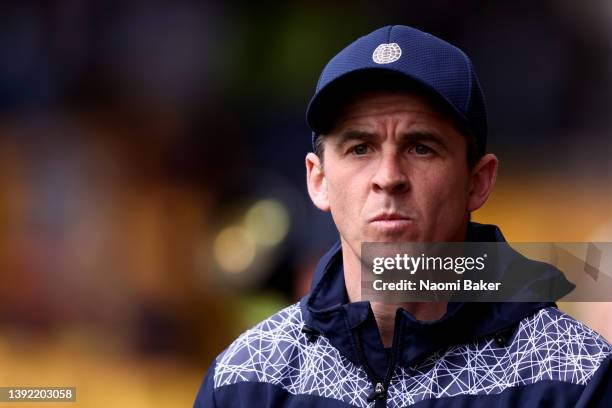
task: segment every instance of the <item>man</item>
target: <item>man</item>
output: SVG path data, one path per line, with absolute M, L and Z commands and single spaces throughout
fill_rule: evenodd
M 498 406 L 604 406 L 605 395 L 610 395 L 611 347 L 602 337 L 555 308 L 554 303 L 505 303 L 413 302 L 401 303 L 369 302 L 361 300 L 361 242 L 504 242 L 498 227 L 470 223 L 470 213 L 484 205 L 494 185 L 498 160 L 486 151 L 486 116 L 484 98 L 471 61 L 461 50 L 431 35 L 406 26 L 388 26 L 360 38 L 336 55 L 323 70 L 307 112 L 315 152 L 306 154 L 308 194 L 319 209 L 330 212 L 341 239 L 318 263 L 310 293 L 298 303 L 281 311 L 240 336 L 212 363 L 194 406 L 205 407 L 311 407 Z M 502 272 L 520 256 L 516 254 L 495 266 Z

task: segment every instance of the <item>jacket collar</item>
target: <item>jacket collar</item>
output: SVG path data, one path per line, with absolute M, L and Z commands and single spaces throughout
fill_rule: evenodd
M 386 365 L 386 356 L 369 301 L 349 302 L 344 280 L 341 246 L 339 241 L 322 257 L 315 270 L 310 293 L 301 300 L 300 304 L 306 325 L 321 333 L 348 359 L 356 364 L 361 364 L 362 355 L 366 354 L 373 369 L 379 376 L 383 377 Z M 416 320 L 410 313 L 403 309 L 398 309 L 396 316 L 397 341 L 400 345 L 398 351 L 398 364 L 406 366 L 413 364 L 434 351 L 456 344 L 464 343 L 479 337 L 496 334 L 517 325 L 520 320 L 535 313 L 543 307 L 554 306 L 553 302 L 525 303 L 456 303 L 449 303 L 447 313 L 440 319 L 433 322 L 424 322 Z M 506 242 L 499 228 L 493 225 L 469 223 L 466 241 L 479 242 Z M 504 257 L 500 257 L 498 269 L 502 272 L 511 261 L 519 255 L 508 246 L 508 252 Z M 364 348 L 361 353 L 358 347 Z

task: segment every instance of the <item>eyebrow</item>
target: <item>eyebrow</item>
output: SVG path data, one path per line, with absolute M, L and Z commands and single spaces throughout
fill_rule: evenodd
M 400 143 L 408 144 L 422 142 L 428 142 L 433 143 L 443 148 L 446 148 L 445 140 L 441 135 L 434 131 L 424 130 L 412 130 L 400 134 L 398 139 Z M 338 136 L 336 145 L 340 147 L 349 142 L 357 140 L 358 141 L 371 142 L 380 138 L 379 134 L 366 131 L 353 129 L 342 132 Z
M 353 140 L 362 141 L 372 141 L 377 139 L 380 137 L 376 133 L 360 130 L 348 130 L 341 133 L 338 136 L 336 144 L 337 146 L 341 146 L 350 141 L 355 141 Z
M 400 134 L 399 138 L 401 142 L 417 143 L 418 142 L 430 142 L 442 147 L 446 147 L 445 138 L 438 133 L 434 131 L 424 130 L 414 130 L 404 133 Z

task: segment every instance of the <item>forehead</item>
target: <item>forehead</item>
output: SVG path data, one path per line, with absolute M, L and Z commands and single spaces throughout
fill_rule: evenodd
M 452 126 L 454 122 L 451 116 L 431 100 L 420 93 L 404 91 L 370 91 L 358 95 L 348 100 L 339 110 L 332 127 L 332 131 L 350 125 L 371 123 L 381 118 L 388 118 L 397 116 L 408 115 L 412 118 L 426 124 L 435 124 L 447 126 Z

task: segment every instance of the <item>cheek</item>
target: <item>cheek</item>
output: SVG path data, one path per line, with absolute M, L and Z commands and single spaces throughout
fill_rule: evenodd
M 328 176 L 328 193 L 330 209 L 333 217 L 337 223 L 345 218 L 350 217 L 351 208 L 351 204 L 354 200 L 351 196 L 352 189 L 350 187 L 350 180 L 348 180 L 343 173 L 333 173 Z
M 421 203 L 421 207 L 425 209 L 432 221 L 451 223 L 462 221 L 465 212 L 467 208 L 467 173 L 459 172 L 443 168 L 427 177 L 422 179 L 422 185 L 421 189 L 423 192 L 420 201 L 417 194 L 417 198 Z
M 339 205 L 349 205 L 357 199 L 359 195 L 359 191 L 363 191 L 365 177 L 363 177 L 362 172 L 354 171 L 347 166 L 343 167 L 338 167 L 328 174 L 328 181 L 329 195 L 337 200 Z
M 341 171 L 334 172 L 328 175 L 328 194 L 330 209 L 333 219 L 339 229 L 347 229 L 356 224 L 355 221 L 359 219 L 364 204 L 367 197 L 367 184 L 362 176 L 359 174 L 342 169 Z

